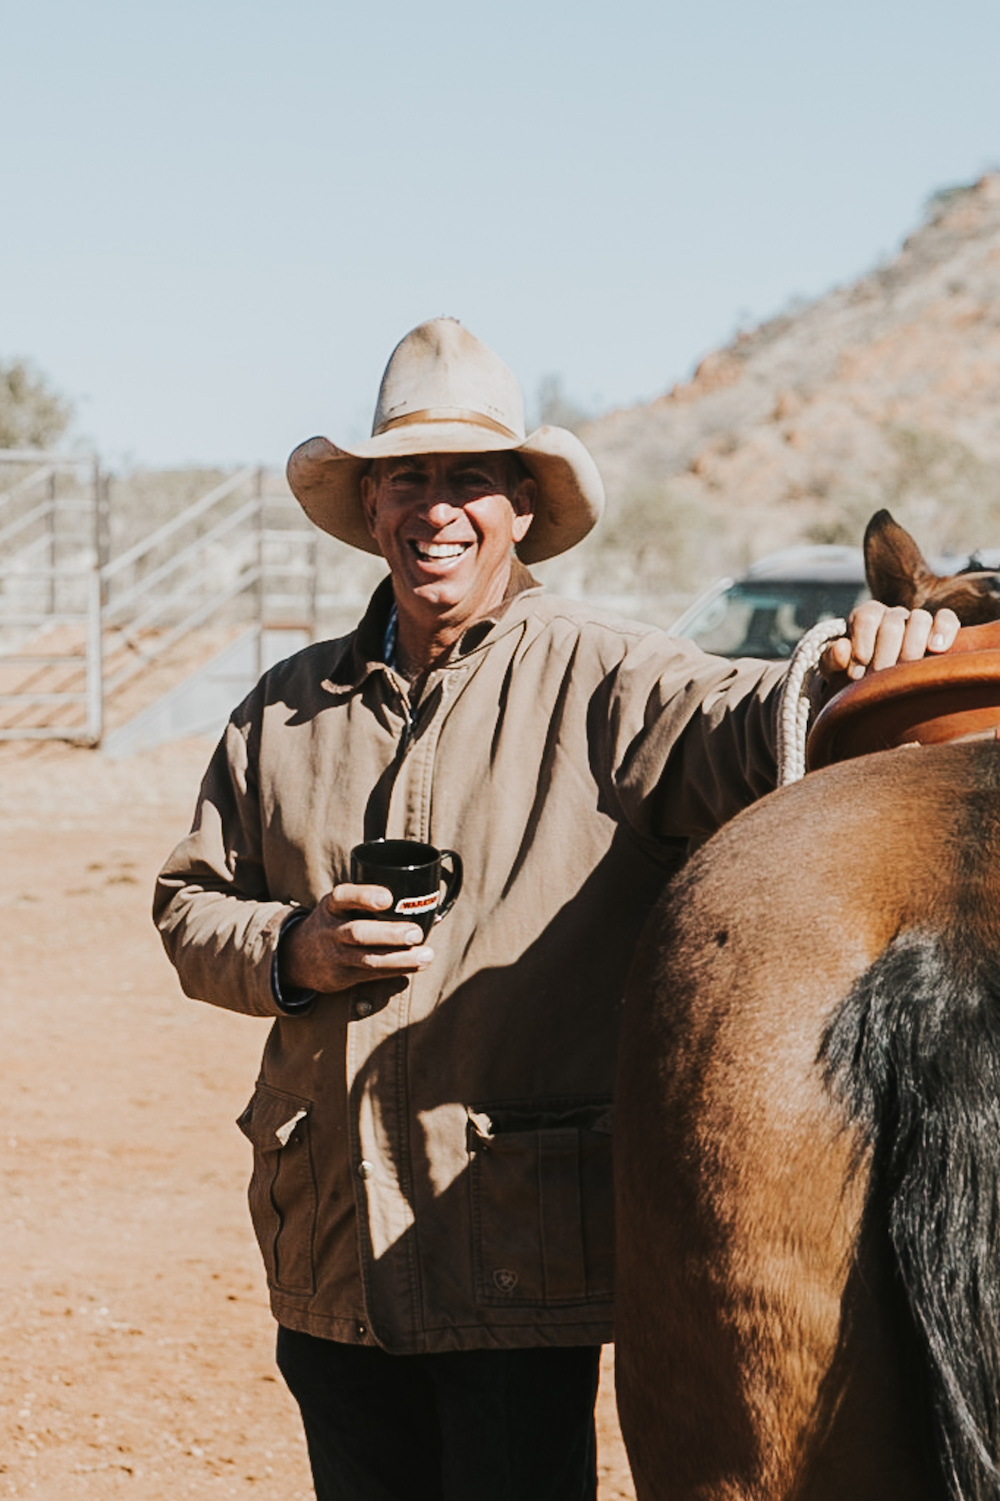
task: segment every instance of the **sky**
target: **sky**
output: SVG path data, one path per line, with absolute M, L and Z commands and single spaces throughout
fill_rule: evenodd
M 394 345 L 413 326 L 440 313 L 461 317 L 520 377 L 531 416 L 542 380 L 555 374 L 576 404 L 596 412 L 658 396 L 741 329 L 856 277 L 892 255 L 920 220 L 929 194 L 1000 165 L 1000 7 L 995 0 L 640 0 L 499 3 L 305 0 L 0 0 L 0 98 L 7 129 L 0 157 L 0 362 L 27 356 L 76 408 L 74 436 L 96 447 L 109 466 L 282 463 L 292 447 L 315 432 L 346 443 L 368 434 L 381 371 Z

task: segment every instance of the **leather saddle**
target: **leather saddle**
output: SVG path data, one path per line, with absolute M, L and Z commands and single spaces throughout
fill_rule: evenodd
M 961 628 L 950 652 L 888 668 L 851 683 L 834 695 L 818 714 L 807 740 L 806 760 L 808 771 L 856 756 L 909 744 L 935 744 L 971 738 L 1000 738 L 1000 620 L 983 625 Z

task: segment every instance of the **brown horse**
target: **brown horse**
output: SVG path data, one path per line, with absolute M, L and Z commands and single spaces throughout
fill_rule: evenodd
M 641 943 L 624 1012 L 615 1136 L 619 1238 L 616 1361 L 621 1422 L 640 1501 L 979 1501 L 1000 1496 L 1000 930 L 1000 744 L 979 742 L 887 751 L 814 773 L 739 815 L 697 854 L 667 891 Z M 898 553 L 895 522 L 873 522 L 872 568 L 885 535 Z
M 967 567 L 957 574 L 945 577 L 934 572 L 921 553 L 912 536 L 895 521 L 888 510 L 880 510 L 870 520 L 865 532 L 864 549 L 867 582 L 873 597 L 889 605 L 935 610 L 946 607 L 953 608 L 964 626 L 980 625 L 1000 618 L 1000 575 L 994 570 L 982 569 L 973 557 Z

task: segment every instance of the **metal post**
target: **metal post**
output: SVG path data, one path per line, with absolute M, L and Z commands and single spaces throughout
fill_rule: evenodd
M 99 745 L 103 734 L 103 650 L 102 627 L 102 581 L 100 568 L 96 565 L 90 570 L 88 599 L 86 652 L 87 736 L 89 743 L 95 746 Z
M 110 559 L 111 545 L 110 511 L 111 497 L 111 475 L 101 471 L 99 462 L 95 461 L 94 482 L 96 513 L 95 543 L 99 568 L 103 570 Z
M 92 574 L 90 597 L 88 601 L 87 667 L 88 723 L 92 743 L 97 746 L 102 738 L 105 709 L 104 700 L 104 629 L 103 612 L 107 596 L 107 584 L 104 571 L 108 559 L 109 547 L 106 522 L 105 490 L 99 457 L 94 455 L 92 471 L 94 567 Z
M 57 473 L 54 467 L 48 481 L 49 502 L 48 523 L 48 566 L 51 571 L 48 582 L 48 599 L 47 610 L 50 617 L 56 613 L 56 579 L 55 570 L 57 563 L 57 532 L 56 513 L 57 487 Z
M 254 480 L 256 543 L 256 554 L 257 574 L 255 588 L 256 610 L 255 661 L 255 678 L 259 680 L 264 670 L 264 639 L 266 606 L 265 593 L 265 551 L 264 468 L 259 466 L 255 472 Z

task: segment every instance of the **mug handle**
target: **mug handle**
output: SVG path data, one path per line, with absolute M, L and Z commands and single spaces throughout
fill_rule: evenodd
M 434 918 L 434 924 L 440 922 L 452 907 L 461 890 L 463 878 L 463 866 L 461 858 L 455 850 L 445 849 L 440 851 L 440 859 L 443 868 L 445 860 L 450 860 L 451 870 L 441 869 L 445 884 L 445 900 L 438 908 Z

